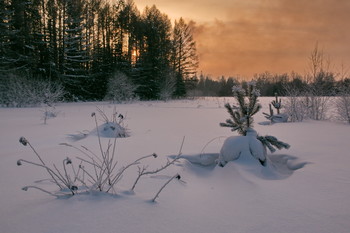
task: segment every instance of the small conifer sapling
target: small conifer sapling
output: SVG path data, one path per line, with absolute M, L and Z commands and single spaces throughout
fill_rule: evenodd
M 275 123 L 286 122 L 288 121 L 288 115 L 284 113 L 281 113 L 282 105 L 280 97 L 279 99 L 277 93 L 275 93 L 275 100 L 272 101 L 269 105 L 269 109 L 270 113 L 263 113 L 267 119 L 271 121 L 271 123 Z M 277 113 L 275 116 L 272 106 L 276 109 Z
M 239 86 L 235 86 L 231 89 L 235 98 L 238 103 L 238 106 L 232 105 L 232 106 L 228 103 L 225 104 L 225 108 L 226 108 L 231 118 L 227 119 L 225 123 L 220 123 L 220 126 L 225 127 L 230 127 L 232 131 L 237 131 L 241 135 L 245 136 L 248 129 L 253 127 L 253 116 L 261 109 L 261 105 L 258 102 L 258 98 L 260 95 L 259 91 L 257 90 L 254 82 L 249 82 L 246 90 Z
M 248 141 L 250 154 L 257 159 L 264 167 L 266 164 L 266 147 L 272 152 L 276 152 L 275 148 L 280 149 L 284 148 L 289 149 L 289 144 L 280 141 L 275 137 L 267 135 L 268 136 L 259 136 L 253 128 L 253 116 L 261 109 L 261 105 L 258 103 L 259 91 L 256 89 L 255 82 L 249 82 L 246 88 L 234 86 L 232 90 L 235 98 L 238 103 L 238 106 L 227 104 L 225 106 L 231 118 L 227 119 L 225 123 L 220 123 L 220 126 L 225 127 L 230 127 L 232 131 L 237 131 L 242 136 L 250 137 Z M 218 161 L 219 165 L 224 166 L 228 161 L 237 159 L 241 155 L 240 146 L 236 143 L 240 140 L 239 138 L 229 137 L 225 141 L 220 153 L 219 159 Z M 280 100 L 276 98 L 275 104 L 280 106 Z M 271 106 L 269 111 L 273 112 Z M 256 145 L 253 149 L 251 145 Z M 237 146 L 232 146 L 237 144 Z M 254 150 L 258 149 L 258 151 Z

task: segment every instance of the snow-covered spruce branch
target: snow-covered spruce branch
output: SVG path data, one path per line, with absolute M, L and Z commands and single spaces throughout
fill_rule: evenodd
M 290 147 L 290 145 L 284 142 L 278 140 L 276 137 L 267 135 L 265 136 L 258 136 L 257 138 L 263 145 L 269 149 L 272 153 L 276 151 L 275 147 L 278 149 L 283 149 L 281 148 L 289 149 Z
M 172 177 L 161 187 L 152 200 L 152 202 L 155 202 L 156 199 L 164 188 L 174 179 L 177 178 L 179 181 L 181 178 L 181 177 L 178 173 Z

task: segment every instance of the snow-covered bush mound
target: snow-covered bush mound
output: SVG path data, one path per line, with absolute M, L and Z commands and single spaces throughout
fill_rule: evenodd
M 280 113 L 282 114 L 276 114 L 272 116 L 271 115 L 270 121 L 273 123 L 281 123 L 288 122 L 289 115 L 285 113 Z
M 244 170 L 244 171 L 264 179 L 283 179 L 291 175 L 293 171 L 302 168 L 307 162 L 299 162 L 296 157 L 288 155 L 268 155 L 266 147 L 263 144 L 257 137 L 257 132 L 249 127 L 246 136 L 229 136 L 224 142 L 219 153 L 203 153 L 191 155 L 180 155 L 179 158 L 187 160 L 190 164 L 194 164 L 203 167 L 217 166 L 218 167 L 225 167 L 224 169 L 231 169 Z M 225 168 L 230 163 L 229 168 Z M 175 156 L 170 156 L 171 158 L 175 158 Z
M 227 162 L 239 159 L 246 160 L 250 161 L 254 163 L 258 163 L 262 165 L 266 165 L 266 149 L 261 142 L 257 138 L 257 132 L 252 129 L 248 129 L 246 136 L 232 136 L 227 138 L 224 143 L 220 151 L 218 162 L 219 166 L 225 166 Z
M 107 122 L 100 125 L 90 133 L 97 135 L 98 134 L 102 137 L 109 138 L 113 138 L 117 137 L 118 138 L 129 137 L 127 130 L 116 122 Z
M 116 122 L 106 122 L 98 126 L 93 130 L 91 131 L 85 130 L 81 132 L 74 134 L 68 134 L 68 137 L 70 141 L 78 141 L 83 139 L 90 135 L 99 136 L 105 138 L 123 138 L 128 137 L 130 136 L 127 129 L 123 127 L 119 124 Z
M 113 110 L 112 117 L 109 118 L 101 109 L 97 108 L 98 112 L 102 118 L 104 123 L 99 125 L 95 112 L 91 113 L 91 117 L 93 117 L 95 121 L 95 127 L 96 128 L 91 131 L 85 130 L 76 134 L 69 134 L 68 137 L 71 141 L 77 141 L 85 138 L 90 135 L 93 135 L 105 138 L 121 138 L 128 137 L 130 136 L 128 130 L 124 125 L 124 116 L 121 114 L 117 113 L 115 109 Z

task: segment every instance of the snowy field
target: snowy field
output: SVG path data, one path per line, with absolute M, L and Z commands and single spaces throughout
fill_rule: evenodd
M 348 233 L 350 229 L 350 126 L 341 123 L 322 121 L 306 121 L 299 123 L 283 123 L 271 125 L 261 125 L 257 123 L 266 121 L 262 113 L 268 111 L 269 98 L 260 98 L 263 108 L 255 117 L 255 130 L 261 135 L 270 134 L 291 145 L 291 149 L 278 151 L 270 156 L 270 160 L 298 170 L 278 168 L 274 173 L 267 173 L 262 166 L 251 169 L 243 164 L 232 162 L 223 167 L 196 165 L 183 158 L 174 165 L 158 174 L 142 177 L 133 193 L 129 191 L 137 175 L 137 166 L 130 168 L 118 184 L 117 196 L 103 194 L 77 195 L 67 199 L 53 197 L 37 190 L 31 189 L 26 192 L 20 189 L 27 185 L 37 185 L 53 191 L 57 188 L 45 179 L 49 177 L 44 170 L 27 164 L 18 167 L 15 162 L 20 159 L 36 161 L 36 157 L 29 147 L 22 146 L 18 141 L 21 136 L 25 136 L 49 165 L 56 164 L 61 166 L 63 158 L 70 157 L 74 163 L 79 163 L 75 156 L 82 156 L 71 148 L 59 145 L 59 143 L 71 143 L 77 146 L 83 145 L 94 151 L 99 151 L 97 136 L 93 133 L 81 140 L 73 142 L 67 136 L 86 130 L 91 131 L 96 127 L 91 113 L 96 111 L 96 105 L 109 116 L 115 105 L 117 111 L 125 116 L 125 123 L 130 133 L 130 137 L 117 139 L 117 158 L 121 167 L 142 156 L 154 153 L 159 155 L 157 159 L 150 158 L 142 162 L 155 169 L 165 164 L 169 156 L 178 154 L 184 137 L 182 152 L 183 157 L 192 158 L 199 154 L 210 155 L 218 153 L 226 137 L 237 134 L 219 126 L 219 122 L 223 122 L 229 117 L 224 106 L 225 101 L 233 102 L 233 98 L 204 98 L 192 100 L 182 100 L 166 102 L 137 102 L 129 104 L 85 103 L 59 104 L 56 108 L 59 116 L 48 120 L 47 125 L 43 124 L 42 115 L 42 108 L 0 108 L 0 233 L 60 233 L 64 232 L 85 233 L 280 233 Z M 177 173 L 181 174 L 181 180 L 173 180 L 160 194 L 155 203 L 150 201 L 162 185 Z M 102 137 L 102 141 L 105 146 L 109 139 Z

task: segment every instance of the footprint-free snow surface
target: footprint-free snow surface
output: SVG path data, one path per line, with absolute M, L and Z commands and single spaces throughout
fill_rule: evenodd
M 61 112 L 56 118 L 49 119 L 45 126 L 41 119 L 42 112 L 40 108 L 0 108 L 0 232 L 51 233 L 73 232 L 78 233 L 136 233 L 281 233 L 348 233 L 350 228 L 350 148 L 349 144 L 350 127 L 342 123 L 307 121 L 296 123 L 281 123 L 270 125 L 260 125 L 265 119 L 261 112 L 268 111 L 269 98 L 259 98 L 264 108 L 256 115 L 254 129 L 261 135 L 272 135 L 291 145 L 291 149 L 278 151 L 273 154 L 268 153 L 268 162 L 265 168 L 257 162 L 243 159 L 227 163 L 223 168 L 214 165 L 226 137 L 238 135 L 218 125 L 229 117 L 224 106 L 224 102 L 232 102 L 234 98 L 201 98 L 201 99 L 160 102 L 137 102 L 129 104 L 89 103 L 59 104 L 55 107 Z M 36 185 L 52 191 L 58 190 L 48 179 L 45 170 L 28 165 L 16 166 L 17 159 L 37 160 L 31 150 L 17 142 L 24 135 L 32 144 L 48 165 L 62 166 L 62 160 L 68 156 L 76 164 L 80 164 L 76 157 L 82 155 L 72 148 L 58 145 L 62 143 L 70 143 L 77 147 L 82 146 L 98 153 L 100 149 L 96 133 L 85 137 L 83 133 L 95 129 L 95 123 L 91 116 L 97 107 L 109 114 L 114 109 L 127 116 L 124 122 L 130 137 L 117 139 L 116 156 L 119 168 L 144 155 L 156 153 L 159 157 L 146 159 L 140 166 L 147 165 L 149 170 L 157 169 L 181 151 L 181 159 L 160 173 L 142 177 L 134 191 L 130 191 L 138 173 L 138 166 L 133 166 L 126 172 L 117 186 L 117 195 L 102 194 L 97 192 L 65 198 L 56 198 L 34 189 L 25 192 L 20 189 L 28 185 Z M 174 179 L 164 189 L 154 203 L 150 201 L 165 182 L 179 172 L 181 180 Z M 74 135 L 83 132 L 81 139 L 71 141 L 66 135 Z M 112 138 L 100 137 L 104 148 Z

